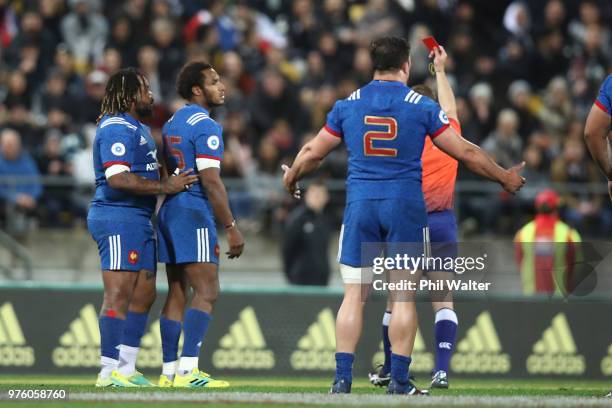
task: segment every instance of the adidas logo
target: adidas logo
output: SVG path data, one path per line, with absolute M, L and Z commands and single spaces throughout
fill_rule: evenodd
M 212 361 L 215 368 L 241 369 L 270 369 L 274 367 L 275 363 L 275 358 L 273 352 L 266 348 L 266 343 L 253 308 L 249 306 L 240 312 L 239 319 L 230 326 L 229 332 L 220 339 L 219 344 L 221 348 L 215 351 L 212 357 Z
M 458 343 L 456 352 L 451 361 L 451 369 L 457 373 L 506 373 L 510 371 L 511 363 L 509 355 L 502 352 L 502 348 L 490 314 L 487 310 L 478 316 L 474 325 L 468 329 L 465 338 Z
M 528 358 L 526 364 L 527 371 L 531 374 L 559 374 L 574 375 L 583 374 L 586 368 L 584 356 L 577 354 L 577 349 L 567 319 L 563 313 L 559 313 L 552 319 L 551 326 L 545 329 L 540 340 L 535 343 L 532 350 L 532 354 Z
M 59 338 L 59 346 L 53 350 L 52 356 L 52 360 L 55 365 L 59 367 L 94 367 L 99 365 L 100 353 L 99 355 L 100 342 L 100 338 L 97 312 L 92 304 L 86 304 L 80 311 L 78 317 L 71 322 L 67 331 Z
M 151 324 L 149 330 L 142 338 L 140 348 L 138 355 L 137 366 L 143 368 L 156 368 L 161 366 L 163 358 L 160 328 L 160 321 L 158 320 Z M 183 334 L 182 332 L 179 340 L 178 351 L 182 350 L 183 340 Z
M 335 337 L 335 320 L 332 312 L 330 308 L 325 308 L 318 315 L 316 321 L 309 326 L 304 336 L 299 340 L 297 345 L 298 349 L 291 354 L 290 363 L 293 369 L 300 370 L 329 370 L 335 368 L 335 351 L 336 346 Z
M 139 143 L 141 146 L 146 144 L 148 143 L 146 138 L 142 135 L 141 135 L 140 139 L 140 143 Z
M 26 345 L 25 339 L 12 304 L 8 302 L 0 306 L 0 366 L 24 366 L 28 367 L 33 365 L 35 361 L 35 356 L 33 348 Z
M 612 375 L 612 343 L 608 348 L 608 356 L 604 357 L 601 363 L 601 369 L 603 374 L 607 376 L 608 376 Z
M 433 370 L 434 364 L 434 357 L 432 353 L 427 352 L 425 343 L 422 335 L 419 329 L 417 328 L 413 350 L 411 357 L 412 357 L 412 362 L 410 366 L 410 372 L 424 372 L 429 373 Z M 384 361 L 384 352 L 383 343 L 381 340 L 379 350 L 374 356 L 372 360 L 372 366 L 375 367 Z

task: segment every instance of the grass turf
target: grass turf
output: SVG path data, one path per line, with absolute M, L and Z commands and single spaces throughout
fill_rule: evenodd
M 389 400 L 382 389 L 373 387 L 364 379 L 355 379 L 353 386 L 353 403 L 347 400 L 337 405 L 327 394 L 331 379 L 306 377 L 293 378 L 255 377 L 242 377 L 222 378 L 230 381 L 231 387 L 227 389 L 204 390 L 161 388 L 137 389 L 123 388 L 102 389 L 93 387 L 95 376 L 83 377 L 68 376 L 0 375 L 0 406 L 5 407 L 54 407 L 89 408 L 115 406 L 136 407 L 145 403 L 125 399 L 152 397 L 146 403 L 147 408 L 182 406 L 180 407 L 202 406 L 202 401 L 198 401 L 198 393 L 207 398 L 206 408 L 227 407 L 271 406 L 278 408 L 295 405 L 337 407 L 352 405 L 361 394 L 366 401 L 372 401 L 373 406 L 389 406 Z M 456 379 L 451 379 L 451 388 L 447 390 L 432 390 L 431 397 L 440 397 L 440 405 L 436 404 L 437 399 L 428 397 L 410 397 L 410 402 L 418 400 L 429 406 L 447 406 L 448 400 L 466 401 L 464 406 L 539 406 L 549 398 L 571 398 L 568 406 L 581 405 L 584 398 L 584 406 L 612 406 L 612 400 L 592 398 L 599 397 L 612 388 L 612 381 L 531 379 L 527 380 L 481 379 Z M 30 401 L 14 402 L 6 400 L 10 389 L 65 389 L 71 397 L 69 401 Z M 87 401 L 77 401 L 72 398 L 83 398 Z M 427 386 L 424 379 L 418 385 Z M 109 398 L 104 402 L 97 399 Z M 246 398 L 249 402 L 244 402 L 241 398 Z M 477 399 L 469 401 L 470 396 Z M 291 397 L 295 393 L 295 402 Z M 277 393 L 280 399 L 274 398 Z

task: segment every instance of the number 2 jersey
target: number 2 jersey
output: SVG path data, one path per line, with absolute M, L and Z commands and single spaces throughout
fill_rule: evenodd
M 384 81 L 375 80 L 352 93 L 348 98 L 336 102 L 333 108 L 328 115 L 325 127 L 328 132 L 343 139 L 348 151 L 347 203 L 359 200 L 376 199 L 405 199 L 423 202 L 421 159 L 426 135 L 430 135 L 432 139 L 448 128 L 449 121 L 446 115 L 437 103 L 427 97 L 414 92 L 411 88 L 397 81 Z
M 213 211 L 200 182 L 194 184 L 187 190 L 167 197 L 159 211 L 158 236 L 159 261 L 168 264 L 190 263 L 219 263 L 219 248 Z M 220 168 L 224 148 L 222 136 L 222 127 L 210 117 L 207 110 L 196 104 L 188 104 L 178 110 L 165 125 L 162 132 L 166 152 L 165 156 L 173 162 L 173 166 L 182 170 L 191 168 L 198 171 L 208 168 Z

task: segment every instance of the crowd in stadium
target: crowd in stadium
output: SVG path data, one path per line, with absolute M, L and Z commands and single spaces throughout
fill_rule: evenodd
M 217 0 L 0 0 L 0 179 L 16 175 L 49 175 L 72 176 L 75 186 L 23 184 L 12 186 L 0 183 L 0 199 L 15 212 L 35 214 L 42 225 L 70 226 L 74 217 L 84 216 L 88 203 L 78 191 L 92 189 L 94 176 L 91 160 L 91 144 L 107 77 L 120 67 L 135 66 L 148 76 L 156 103 L 152 128 L 157 135 L 162 125 L 182 103 L 173 88 L 177 72 L 186 60 L 203 59 L 215 65 L 226 86 L 226 106 L 214 113 L 224 127 L 225 152 L 222 176 L 247 180 L 248 190 L 232 192 L 232 200 L 238 216 L 274 213 L 267 203 L 281 201 L 280 164 L 317 132 L 336 99 L 345 97 L 371 79 L 371 62 L 367 48 L 372 38 L 385 34 L 404 35 L 412 43 L 411 85 L 431 81 L 427 51 L 419 40 L 432 33 L 450 54 L 448 71 L 457 95 L 458 112 L 464 137 L 484 147 L 504 168 L 526 160 L 525 176 L 530 186 L 516 198 L 500 195 L 477 194 L 458 206 L 463 218 L 475 217 L 482 231 L 496 225 L 500 214 L 522 213 L 530 207 L 539 187 L 553 182 L 603 185 L 603 180 L 585 148 L 583 140 L 584 119 L 605 76 L 612 70 L 612 31 L 612 2 L 588 0 L 509 1 L 462 0 L 298 0 L 294 1 L 248 0 L 225 1 Z M 610 231 L 612 212 L 604 194 L 561 191 L 564 198 L 564 218 L 571 224 L 596 234 Z M 322 170 L 330 177 L 342 178 L 346 169 L 344 152 L 338 150 Z M 460 171 L 459 180 L 472 179 L 468 171 Z

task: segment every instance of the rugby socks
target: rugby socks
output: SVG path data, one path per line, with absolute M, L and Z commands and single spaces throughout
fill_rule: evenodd
M 198 366 L 198 358 L 201 346 L 211 318 L 209 314 L 197 309 L 191 308 L 186 311 L 183 327 L 184 333 L 184 343 L 178 370 L 179 374 L 184 375 Z
M 160 322 L 160 330 L 162 345 L 163 359 L 162 374 L 167 376 L 171 380 L 173 379 L 176 372 L 177 364 L 178 346 L 181 332 L 181 323 L 182 322 L 168 319 L 161 315 Z
M 458 321 L 456 313 L 452 309 L 444 308 L 438 311 L 435 316 L 435 367 L 434 372 L 441 371 L 449 372 L 449 365 L 456 339 L 456 335 L 458 326 Z
M 114 317 L 114 311 L 110 310 L 106 315 L 99 317 L 99 325 L 101 341 L 101 366 L 100 377 L 104 379 L 108 378 L 112 372 L 118 368 L 119 360 L 119 346 L 121 342 L 125 324 L 125 320 Z
M 411 357 L 407 356 L 404 356 L 392 353 L 391 356 L 391 379 L 397 383 L 403 385 L 408 383 L 408 378 L 409 366 L 411 362 Z
M 381 371 L 386 374 L 390 372 L 391 362 L 391 343 L 389 337 L 389 325 L 391 317 L 391 310 L 386 310 L 383 316 L 382 323 L 382 336 L 384 355 L 384 360 L 383 367 Z
M 148 318 L 148 313 L 139 313 L 128 311 L 126 318 L 124 327 L 123 340 L 120 347 L 119 358 L 119 372 L 125 376 L 131 376 L 136 370 L 136 362 L 140 346 L 141 339 L 145 331 Z
M 339 352 L 335 354 L 336 364 L 336 371 L 335 382 L 339 381 L 342 379 L 352 384 L 352 368 L 354 360 L 354 353 L 349 353 Z

